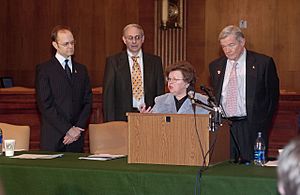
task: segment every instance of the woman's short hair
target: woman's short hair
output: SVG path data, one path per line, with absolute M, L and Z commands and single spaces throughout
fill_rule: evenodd
M 170 73 L 170 72 L 175 71 L 180 71 L 182 73 L 184 81 L 188 83 L 192 86 L 194 86 L 196 82 L 196 73 L 194 68 L 189 62 L 185 61 L 180 61 L 178 62 L 168 66 L 167 67 L 165 71 L 165 76 L 168 77 Z

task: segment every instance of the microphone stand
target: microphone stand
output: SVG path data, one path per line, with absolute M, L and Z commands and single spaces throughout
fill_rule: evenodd
M 210 102 L 209 105 L 197 99 L 193 98 L 192 98 L 189 96 L 191 100 L 193 106 L 194 105 L 199 106 L 205 109 L 206 110 L 210 111 L 209 114 L 209 131 L 215 131 L 220 127 L 218 126 L 222 126 L 222 110 L 221 108 L 216 106 L 212 106 Z
M 215 97 L 211 94 L 211 90 L 206 87 L 203 85 L 201 85 L 200 88 L 203 92 L 204 91 L 209 98 L 208 99 L 209 103 L 219 110 L 218 112 L 213 112 L 215 113 L 214 118 L 215 121 L 217 116 L 217 121 L 214 122 L 216 123 L 212 123 L 213 125 L 216 124 L 223 125 L 221 124 L 222 116 L 224 117 L 222 118 L 229 120 L 221 104 L 219 105 L 221 106 L 217 107 L 215 101 Z M 243 158 L 241 154 L 241 150 L 237 140 L 232 130 L 232 121 L 229 122 L 230 130 L 230 135 L 233 141 L 235 146 L 236 146 L 237 152 L 238 153 L 233 162 L 236 163 L 243 164 L 247 164 L 250 162 L 244 159 Z M 219 122 L 221 123 L 218 123 Z
M 251 163 L 249 161 L 244 159 L 241 154 L 241 150 L 238 142 L 232 130 L 232 121 L 230 121 L 228 116 L 227 116 L 225 112 L 223 111 L 223 118 L 228 120 L 229 121 L 231 122 L 229 122 L 230 130 L 229 128 L 230 132 L 230 135 L 233 141 L 235 146 L 236 146 L 237 152 L 238 153 L 237 156 L 234 157 L 234 159 L 233 163 L 240 164 L 247 164 Z M 222 111 L 223 109 L 222 105 L 221 104 Z

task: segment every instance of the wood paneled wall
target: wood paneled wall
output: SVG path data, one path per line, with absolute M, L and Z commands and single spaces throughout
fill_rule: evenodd
M 165 67 L 175 62 L 184 60 L 188 61 L 195 67 L 197 75 L 197 82 L 196 89 L 199 90 L 200 83 L 206 83 L 208 76 L 208 72 L 206 72 L 206 66 L 204 62 L 205 56 L 204 57 L 205 45 L 204 46 L 205 38 L 205 29 L 203 28 L 205 20 L 205 0 L 191 1 L 183 0 L 183 24 L 182 28 L 162 30 L 160 27 L 161 22 L 161 4 L 160 0 L 157 4 L 158 11 L 156 20 L 155 33 L 156 37 L 155 42 L 155 54 L 161 56 Z
M 155 54 L 161 56 L 162 60 L 162 63 L 166 66 L 174 63 L 180 61 L 185 61 L 186 59 L 186 36 L 187 38 L 186 31 L 187 27 L 186 22 L 186 1 L 183 1 L 182 6 L 182 13 L 178 12 L 180 13 L 182 18 L 183 18 L 182 23 L 182 27 L 176 28 L 170 28 L 164 29 L 160 27 L 162 22 L 162 4 L 159 0 L 156 4 L 156 10 L 155 26 L 158 28 L 155 28 L 155 48 L 154 50 Z
M 142 20 L 141 24 L 145 26 L 145 32 L 148 36 L 145 45 L 145 51 L 153 52 L 153 28 L 154 2 L 145 0 L 134 0 L 130 1 L 124 0 L 45 0 L 2 0 L 0 8 L 0 52 L 0 76 L 13 76 L 16 85 L 30 87 L 34 87 L 35 69 L 35 65 L 48 60 L 51 56 L 51 49 L 50 33 L 53 27 L 59 24 L 69 25 L 73 29 L 75 38 L 77 42 L 75 50 L 75 58 L 77 61 L 87 65 L 93 86 L 101 86 L 103 77 L 104 66 L 106 57 L 120 51 L 124 47 L 121 39 L 123 27 L 129 23 L 138 23 Z
M 65 24 L 72 27 L 77 41 L 75 57 L 77 61 L 87 65 L 90 75 L 93 87 L 102 85 L 105 58 L 121 50 L 123 46 L 121 39 L 121 31 L 126 24 L 135 22 L 140 24 L 144 27 L 146 38 L 144 50 L 148 52 L 154 52 L 155 36 L 155 30 L 160 27 L 155 25 L 155 10 L 155 3 L 160 3 L 160 0 L 134 0 L 130 1 L 124 0 L 11 0 L 2 0 L 0 8 L 0 76 L 8 75 L 14 77 L 16 85 L 34 87 L 35 65 L 46 60 L 51 57 L 50 32 L 52 27 L 58 24 Z M 243 30 L 247 39 L 247 48 L 272 56 L 276 62 L 279 75 L 281 89 L 289 91 L 300 91 L 299 78 L 300 68 L 299 64 L 300 58 L 300 41 L 297 36 L 300 32 L 300 28 L 297 24 L 300 18 L 300 1 L 294 0 L 267 0 L 263 1 L 259 0 L 252 1 L 248 0 L 184 0 L 186 7 L 186 52 L 186 60 L 190 61 L 196 68 L 198 76 L 198 83 L 209 84 L 208 63 L 220 55 L 221 53 L 217 37 L 222 28 L 229 24 L 237 24 L 241 19 L 247 20 L 248 28 Z
M 234 0 L 230 1 L 224 0 L 210 0 L 206 2 L 205 8 L 206 12 L 205 17 L 205 64 L 207 64 L 219 55 L 220 48 L 218 44 L 218 35 L 222 28 L 230 24 L 238 25 L 241 19 L 247 20 L 248 28 L 243 30 L 246 37 L 246 44 L 247 48 L 273 57 L 276 63 L 280 79 L 280 86 L 281 90 L 294 91 L 300 91 L 300 65 L 300 41 L 298 37 L 300 30 L 300 26 L 297 25 L 300 18 L 300 1 L 294 0 L 288 0 L 284 1 L 280 0 L 266 0 L 262 1 L 258 0 Z
M 195 66 L 196 71 L 197 75 L 197 81 L 198 85 L 204 83 L 208 80 L 209 74 L 207 70 L 206 71 L 207 64 L 205 64 L 205 27 L 204 29 L 205 23 L 205 16 L 206 12 L 205 7 L 205 0 L 187 0 L 187 19 L 186 17 L 187 25 L 187 59 L 191 64 Z M 196 90 L 200 90 L 199 87 L 196 87 Z

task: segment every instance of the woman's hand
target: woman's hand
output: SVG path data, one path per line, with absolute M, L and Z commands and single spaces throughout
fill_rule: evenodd
M 152 109 L 150 105 L 147 109 L 145 104 L 142 104 L 139 108 L 140 113 L 152 113 Z

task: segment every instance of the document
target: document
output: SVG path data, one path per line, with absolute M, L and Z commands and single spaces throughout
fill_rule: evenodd
M 95 155 L 90 155 L 86 157 L 79 157 L 80 160 L 93 160 L 104 161 L 111 160 L 124 157 L 127 155 L 120 155 L 104 154 L 93 154 Z
M 51 159 L 58 158 L 63 156 L 63 154 L 55 154 L 51 155 L 45 154 L 23 154 L 19 155 L 11 157 L 9 158 L 20 159 Z
M 273 160 L 275 161 L 268 161 L 268 162 L 264 164 L 264 166 L 273 167 L 277 167 L 278 165 L 278 160 Z

